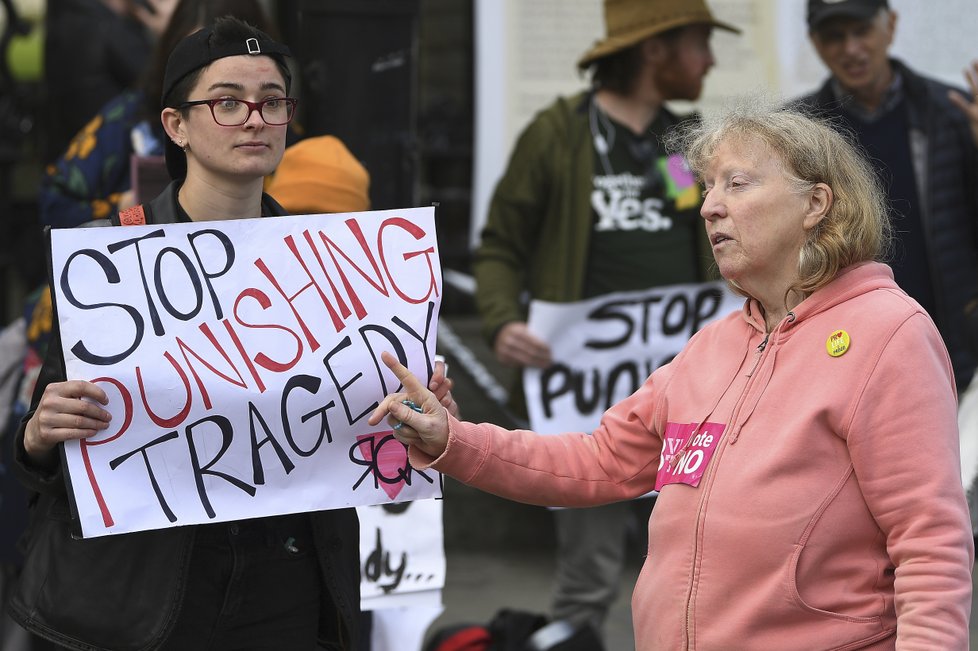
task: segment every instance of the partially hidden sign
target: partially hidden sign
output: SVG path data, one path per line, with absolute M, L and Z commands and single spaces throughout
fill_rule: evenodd
M 663 286 L 646 290 L 614 293 L 572 303 L 531 302 L 528 323 L 531 330 L 550 345 L 554 363 L 547 369 L 526 368 L 522 373 L 531 429 L 543 433 L 574 431 L 592 432 L 599 425 L 603 413 L 610 407 L 635 392 L 655 369 L 671 361 L 682 349 L 690 337 L 705 325 L 743 307 L 743 299 L 736 296 L 721 282 Z
M 379 359 L 383 350 L 392 353 L 422 379 L 431 376 L 442 285 L 432 207 L 402 210 L 123 227 L 56 230 L 51 231 L 53 287 L 67 377 L 95 382 L 109 397 L 110 426 L 92 438 L 64 445 L 73 504 L 85 537 L 159 528 L 441 496 L 440 479 L 434 471 L 415 471 L 385 422 L 371 428 L 365 421 L 380 399 L 401 386 Z

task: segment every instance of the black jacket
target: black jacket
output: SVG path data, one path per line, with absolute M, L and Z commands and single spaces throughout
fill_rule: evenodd
M 951 356 L 959 393 L 971 382 L 976 366 L 974 346 L 976 334 L 966 318 L 965 306 L 978 297 L 978 151 L 974 144 L 967 120 L 960 110 L 949 101 L 947 95 L 951 87 L 915 73 L 900 61 L 890 60 L 893 67 L 901 76 L 909 110 L 911 150 L 920 203 L 937 312 L 933 316 Z M 817 92 L 797 100 L 795 105 L 818 115 L 831 118 L 841 110 L 828 80 Z
M 15 621 L 36 634 L 76 650 L 146 651 L 157 648 L 166 638 L 180 612 L 196 527 L 188 526 L 85 539 L 73 538 L 65 480 L 61 467 L 48 474 L 31 465 L 24 448 L 24 431 L 47 384 L 65 380 L 61 341 L 56 327 L 35 389 L 31 409 L 25 416 L 15 438 L 15 466 L 21 479 L 33 493 L 30 524 L 24 538 L 25 565 L 9 601 L 8 610 Z M 348 508 L 310 513 L 323 585 L 320 642 L 328 650 L 351 650 L 357 648 L 359 605 L 359 525 L 355 509 Z M 146 223 L 160 224 L 177 222 L 176 184 L 172 184 L 146 208 Z M 262 215 L 286 215 L 282 207 L 265 194 L 262 204 Z

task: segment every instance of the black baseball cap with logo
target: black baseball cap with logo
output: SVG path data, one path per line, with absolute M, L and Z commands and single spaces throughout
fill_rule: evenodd
M 172 107 L 172 100 L 170 96 L 175 87 L 183 78 L 197 70 L 221 58 L 240 55 L 269 56 L 279 63 L 283 71 L 287 92 L 291 85 L 291 74 L 285 59 L 292 56 L 288 47 L 275 41 L 265 33 L 247 24 L 230 17 L 218 19 L 217 25 L 220 30 L 220 23 L 225 21 L 238 23 L 250 33 L 249 37 L 234 41 L 218 44 L 214 43 L 214 29 L 208 27 L 195 32 L 181 40 L 170 54 L 166 66 L 162 88 L 161 103 L 163 107 Z M 165 140 L 165 157 L 167 169 L 172 179 L 183 179 L 186 175 L 186 155 L 178 146 L 169 139 Z
M 888 8 L 888 0 L 809 0 L 807 7 L 807 19 L 809 30 L 815 30 L 828 19 L 839 17 L 846 17 L 860 19 L 867 19 L 873 17 L 880 9 Z

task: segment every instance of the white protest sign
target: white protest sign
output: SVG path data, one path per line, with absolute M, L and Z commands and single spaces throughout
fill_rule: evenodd
M 420 650 L 429 626 L 443 612 L 442 595 L 446 574 L 441 499 L 357 507 L 360 524 L 360 546 L 361 610 L 372 612 L 370 631 L 370 650 L 375 651 L 397 651 Z
M 377 609 L 371 611 L 369 651 L 422 651 L 426 635 L 431 625 L 442 613 L 444 609 L 439 603 L 438 605 L 422 605 Z
M 441 588 L 445 582 L 446 563 L 444 550 L 441 500 L 425 500 L 421 501 L 358 507 L 357 512 L 360 520 L 361 606 L 363 611 L 411 605 L 441 605 Z
M 609 407 L 635 392 L 653 371 L 677 355 L 691 336 L 706 324 L 742 307 L 744 301 L 729 291 L 723 282 L 665 286 L 641 291 L 621 292 L 572 303 L 531 302 L 528 320 L 529 330 L 550 344 L 553 363 L 548 369 L 526 368 L 522 374 L 531 429 L 543 433 L 556 433 L 568 431 L 591 432 L 599 425 L 601 416 Z
M 390 351 L 423 379 L 431 376 L 442 283 L 432 208 L 356 213 L 51 231 L 53 289 L 68 378 L 93 381 L 109 395 L 110 427 L 92 438 L 65 445 L 71 490 L 84 537 L 149 529 L 441 496 L 440 477 L 434 471 L 414 471 L 387 424 L 370 427 L 365 421 L 380 399 L 400 385 L 379 359 L 382 351 Z

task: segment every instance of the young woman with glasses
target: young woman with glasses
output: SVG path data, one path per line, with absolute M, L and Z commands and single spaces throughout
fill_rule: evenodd
M 21 625 L 66 647 L 78 649 L 240 649 L 355 650 L 358 636 L 359 593 L 358 522 L 353 508 L 180 527 L 84 539 L 71 537 L 68 510 L 66 484 L 56 448 L 62 441 L 91 437 L 108 427 L 107 396 L 95 383 L 65 379 L 60 340 L 56 329 L 29 411 L 16 435 L 16 464 L 25 484 L 37 493 L 23 574 L 11 600 L 11 613 Z M 250 25 L 232 18 L 223 18 L 182 40 L 170 56 L 164 77 L 162 123 L 167 136 L 166 156 L 173 183 L 143 208 L 147 224 L 279 216 L 285 211 L 262 190 L 264 177 L 276 168 L 285 148 L 287 124 L 294 115 L 295 101 L 290 97 L 289 50 Z

